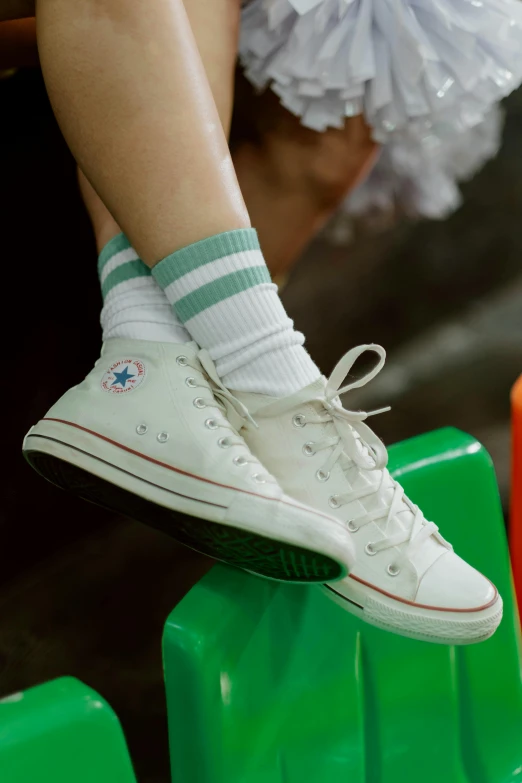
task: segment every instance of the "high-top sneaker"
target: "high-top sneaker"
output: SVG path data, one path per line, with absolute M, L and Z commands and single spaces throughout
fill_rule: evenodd
M 156 527 L 198 551 L 269 578 L 293 582 L 318 582 L 343 578 L 355 557 L 349 531 L 329 513 L 309 509 L 299 501 L 286 497 L 278 483 L 251 452 L 237 431 L 247 411 L 220 383 L 210 360 L 206 356 L 206 370 L 199 361 L 197 345 L 113 339 L 106 341 L 100 359 L 83 382 L 69 390 L 27 434 L 23 448 L 28 462 L 48 480 L 82 497 Z M 227 419 L 224 400 L 232 413 Z
M 482 575 L 455 554 L 451 546 L 440 534 L 436 525 L 425 519 L 421 510 L 406 497 L 403 489 L 386 470 L 387 454 L 385 447 L 364 421 L 371 414 L 342 408 L 339 395 L 365 384 L 378 373 L 384 364 L 385 350 L 379 345 L 359 346 L 347 353 L 335 368 L 329 380 L 323 378 L 294 395 L 279 399 L 252 394 L 238 394 L 239 399 L 246 405 L 258 426 L 246 425 L 241 432 L 252 451 L 274 475 L 287 494 L 320 511 L 334 513 L 352 534 L 356 549 L 356 563 L 348 577 L 334 585 L 324 585 L 326 593 L 345 609 L 371 624 L 405 636 L 446 644 L 464 644 L 481 641 L 493 634 L 502 617 L 502 601 L 495 587 Z M 364 377 L 341 388 L 341 384 L 358 357 L 367 350 L 376 352 L 380 358 L 378 365 Z

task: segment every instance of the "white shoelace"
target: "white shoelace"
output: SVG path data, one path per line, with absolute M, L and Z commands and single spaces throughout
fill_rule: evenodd
M 201 350 L 198 354 L 199 363 L 191 360 L 187 357 L 182 357 L 186 360 L 183 366 L 189 367 L 197 373 L 196 377 L 187 378 L 191 381 L 190 387 L 196 389 L 203 389 L 211 395 L 196 397 L 194 403 L 200 408 L 215 408 L 223 415 L 207 419 L 206 426 L 212 430 L 224 429 L 231 433 L 219 438 L 218 443 L 223 450 L 239 446 L 243 452 L 232 459 L 236 466 L 251 464 L 257 465 L 261 469 L 251 477 L 258 483 L 277 483 L 276 479 L 267 472 L 261 464 L 250 451 L 244 440 L 237 431 L 247 420 L 256 425 L 246 407 L 230 392 L 225 388 L 217 375 L 214 364 L 207 351 Z
M 369 412 L 348 410 L 342 407 L 339 397 L 351 390 L 365 385 L 379 373 L 385 363 L 386 353 L 381 345 L 370 344 L 356 347 L 346 353 L 338 363 L 327 381 L 324 395 L 318 394 L 308 387 L 289 397 L 278 400 L 263 407 L 255 415 L 262 417 L 281 414 L 295 409 L 302 405 L 317 404 L 325 412 L 300 417 L 304 427 L 308 424 L 331 423 L 335 426 L 336 434 L 305 445 L 311 454 L 321 451 L 330 451 L 329 456 L 317 476 L 323 481 L 328 480 L 332 469 L 340 459 L 344 470 L 356 465 L 363 471 L 381 471 L 381 478 L 359 489 L 332 496 L 333 507 L 339 507 L 374 495 L 377 508 L 348 521 L 348 527 L 353 532 L 370 523 L 379 521 L 383 539 L 367 546 L 365 551 L 370 555 L 386 549 L 406 545 L 403 551 L 394 561 L 394 574 L 399 572 L 404 562 L 413 556 L 438 528 L 434 523 L 426 520 L 421 510 L 406 497 L 403 489 L 391 476 L 386 468 L 388 457 L 387 450 L 382 442 L 365 422 L 367 417 L 388 411 L 388 407 Z M 379 361 L 374 367 L 360 378 L 345 385 L 341 385 L 358 358 L 369 350 L 379 355 Z M 400 531 L 387 535 L 395 517 L 402 511 L 411 511 L 411 524 L 407 530 L 400 524 Z M 392 490 L 391 502 L 385 495 Z

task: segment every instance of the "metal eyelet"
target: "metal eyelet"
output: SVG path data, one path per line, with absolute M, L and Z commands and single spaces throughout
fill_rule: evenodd
M 328 502 L 331 508 L 339 508 L 340 504 L 337 495 L 334 495 L 329 498 Z
M 167 432 L 163 431 L 157 435 L 157 439 L 160 443 L 164 443 L 165 442 L 169 439 L 169 435 Z
M 208 429 L 213 430 L 217 429 L 219 425 L 217 423 L 215 419 L 210 418 L 205 421 L 205 425 Z
M 147 425 L 143 424 L 139 424 L 136 428 L 136 430 L 137 434 L 141 435 L 145 434 L 148 430 L 148 429 Z
M 194 378 L 192 377 L 187 377 L 185 381 L 185 383 L 188 387 L 192 388 L 196 388 L 197 386 L 197 384 Z
M 230 444 L 227 437 L 221 437 L 217 442 L 219 447 L 225 449 L 230 447 Z
M 401 569 L 397 567 L 397 566 L 393 564 L 389 564 L 386 569 L 388 574 L 393 577 L 397 576 L 401 571 Z
M 359 530 L 359 526 L 355 524 L 353 520 L 351 520 L 347 523 L 347 527 L 350 532 L 354 533 L 358 531 Z
M 292 422 L 294 426 L 300 428 L 305 426 L 306 424 L 306 420 L 304 415 L 302 414 L 297 414 L 293 417 Z
M 176 363 L 180 366 L 187 366 L 188 362 L 187 356 L 181 355 L 176 358 Z
M 311 442 L 309 442 L 304 445 L 302 450 L 305 455 L 307 456 L 311 456 L 315 454 L 315 451 L 313 447 L 315 445 Z
M 266 483 L 266 481 L 263 477 L 258 474 L 252 474 L 251 478 L 255 481 L 260 484 L 262 484 Z
M 319 469 L 316 473 L 316 477 L 319 481 L 323 482 L 327 481 L 330 477 L 330 472 L 326 472 Z
M 196 408 L 201 409 L 207 407 L 205 401 L 200 397 L 198 397 L 193 400 L 193 404 Z
M 237 466 L 243 466 L 247 464 L 247 460 L 243 457 L 242 456 L 238 456 L 233 459 L 233 463 Z
M 372 556 L 376 554 L 377 554 L 377 552 L 374 548 L 373 544 L 372 543 L 368 543 L 365 547 L 365 551 L 367 555 Z

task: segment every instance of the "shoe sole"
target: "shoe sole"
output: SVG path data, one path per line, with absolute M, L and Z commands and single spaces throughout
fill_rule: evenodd
M 132 518 L 160 530 L 186 546 L 218 560 L 273 580 L 297 583 L 318 583 L 340 579 L 345 575 L 346 569 L 332 557 L 294 542 L 264 535 L 242 524 L 222 519 L 229 508 L 223 490 L 228 488 L 228 498 L 239 493 L 227 487 L 217 491 L 221 496 L 216 503 L 209 499 L 212 489 L 200 479 L 197 489 L 201 490 L 200 498 L 187 491 L 187 484 L 198 484 L 196 476 L 190 481 L 182 474 L 183 492 L 171 488 L 178 478 L 175 473 L 168 476 L 169 489 L 150 480 L 151 467 L 146 465 L 149 475 L 148 479 L 136 474 L 140 459 L 124 454 L 125 468 L 56 436 L 56 426 L 52 428 L 45 422 L 41 422 L 29 432 L 24 441 L 23 454 L 28 462 L 39 474 L 58 487 L 97 505 Z M 101 445 L 105 452 L 111 452 L 105 443 Z M 252 502 L 259 501 L 259 496 L 253 496 Z M 86 438 L 84 433 L 81 439 L 84 447 Z M 54 434 L 42 434 L 46 430 Z
M 402 602 L 355 581 L 349 588 L 349 595 L 342 594 L 334 587 L 324 584 L 321 588 L 326 595 L 345 610 L 367 623 L 376 627 L 404 637 L 446 645 L 466 645 L 485 641 L 493 635 L 502 619 L 503 605 L 500 595 L 488 606 L 482 609 L 471 612 L 435 610 Z

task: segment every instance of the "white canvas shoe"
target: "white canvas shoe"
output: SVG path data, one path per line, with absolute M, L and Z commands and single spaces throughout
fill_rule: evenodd
M 450 544 L 443 539 L 434 523 L 427 521 L 418 507 L 405 496 L 402 488 L 386 470 L 387 454 L 385 447 L 364 421 L 370 413 L 345 410 L 338 395 L 365 384 L 377 374 L 384 364 L 385 352 L 381 346 L 367 345 L 353 349 L 341 359 L 328 381 L 323 378 L 294 395 L 279 400 L 252 394 L 237 394 L 257 423 L 258 429 L 247 424 L 242 433 L 251 450 L 275 476 L 287 494 L 319 510 L 334 512 L 352 534 L 356 549 L 356 563 L 348 577 L 334 585 L 323 585 L 327 594 L 348 611 L 376 626 L 412 638 L 447 644 L 466 644 L 480 641 L 492 635 L 502 618 L 502 601 L 495 587 L 483 576 L 455 554 Z M 380 357 L 378 365 L 365 376 L 341 388 L 342 383 L 356 360 L 364 351 L 375 351 Z
M 343 578 L 353 562 L 354 552 L 349 531 L 328 513 L 319 512 L 285 496 L 279 484 L 254 457 L 225 414 L 225 398 L 234 418 L 240 423 L 246 409 L 220 385 L 211 362 L 206 358 L 206 371 L 199 361 L 197 345 L 110 339 L 104 346 L 101 357 L 83 382 L 69 390 L 27 434 L 22 448 L 29 463 L 48 480 L 86 499 L 159 528 L 198 551 L 269 578 L 293 582 L 318 582 Z

